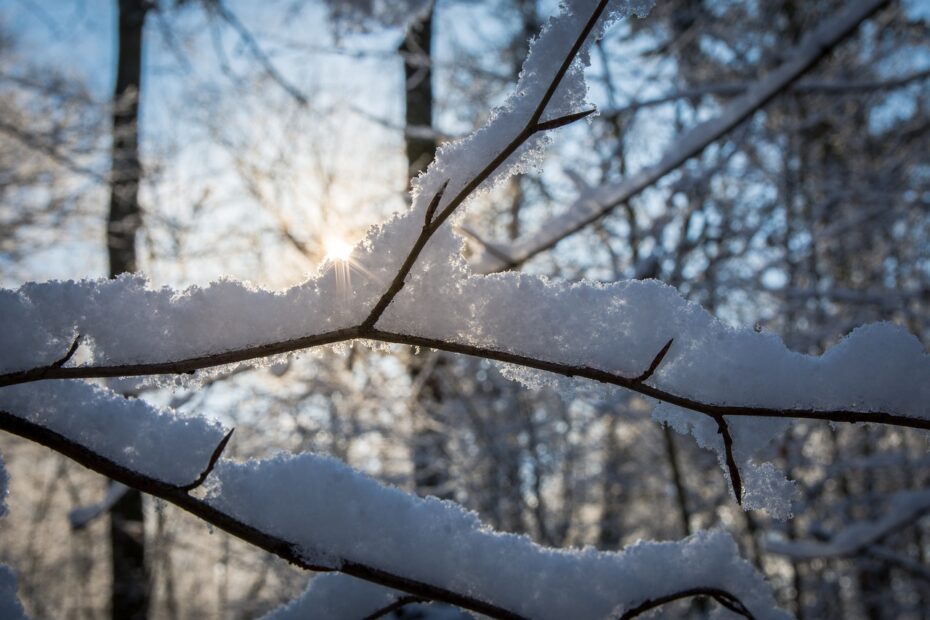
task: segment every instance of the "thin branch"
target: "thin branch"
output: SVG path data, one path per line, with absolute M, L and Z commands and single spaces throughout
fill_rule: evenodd
M 61 368 L 71 359 L 77 350 L 82 337 L 79 333 L 75 338 L 64 356 L 51 364 L 51 368 Z
M 5 133 L 25 146 L 50 158 L 60 165 L 75 173 L 89 177 L 103 184 L 108 182 L 107 176 L 76 162 L 70 157 L 62 152 L 53 144 L 47 143 L 35 135 L 30 134 L 19 127 L 0 119 L 0 132 Z
M 332 344 L 363 337 L 358 326 L 290 340 L 264 344 L 184 359 L 166 362 L 95 367 L 91 365 L 56 368 L 45 366 L 0 375 L 0 387 L 30 382 L 45 379 L 70 378 L 105 378 L 170 374 L 189 374 L 201 369 L 246 361 L 328 344 Z
M 207 466 L 193 482 L 178 488 L 184 491 L 190 491 L 202 485 L 213 470 L 216 464 L 221 456 L 235 429 L 233 428 L 228 431 L 217 445 L 209 460 Z
M 595 110 L 590 110 L 569 115 L 540 124 L 539 120 L 572 63 L 606 7 L 608 0 L 601 0 L 579 34 L 523 129 L 506 145 L 496 157 L 463 186 L 435 218 L 431 214 L 437 208 L 431 204 L 427 211 L 427 220 L 388 289 L 381 297 L 372 311 L 362 324 L 363 329 L 373 328 L 387 307 L 404 287 L 406 278 L 427 243 L 432 236 L 462 203 L 532 136 L 549 128 L 560 127 L 585 117 Z M 437 206 L 445 190 L 448 179 L 433 199 Z
M 681 599 L 699 596 L 711 597 L 724 607 L 750 620 L 754 620 L 754 616 L 736 596 L 724 590 L 716 588 L 692 588 L 654 599 L 649 599 L 632 609 L 628 610 L 618 617 L 618 620 L 629 620 L 658 607 Z
M 449 178 L 440 186 L 440 188 L 428 206 L 425 214 L 424 223 L 424 227 L 429 227 L 439 203 L 449 183 Z
M 338 561 L 336 566 L 314 564 L 303 549 L 296 544 L 253 527 L 218 509 L 203 500 L 190 495 L 186 490 L 129 469 L 56 432 L 16 415 L 0 410 L 0 429 L 47 447 L 106 477 L 171 503 L 222 530 L 253 545 L 276 555 L 299 567 L 320 572 L 336 571 L 433 601 L 440 601 L 495 618 L 510 620 L 520 620 L 522 616 L 499 606 L 445 588 L 392 573 L 375 567 L 345 559 Z
M 722 436 L 724 447 L 725 457 L 725 461 L 736 500 L 739 505 L 742 505 L 743 489 L 739 468 L 734 456 L 733 449 L 733 440 L 726 420 L 723 415 L 712 416 L 718 425 L 718 433 Z
M 926 430 L 930 430 L 930 419 L 914 417 L 877 410 L 779 408 L 708 403 L 658 388 L 632 378 L 586 365 L 575 365 L 542 359 L 493 348 L 357 326 L 294 339 L 173 361 L 107 366 L 90 365 L 56 368 L 46 366 L 0 375 L 0 387 L 46 379 L 76 379 L 185 374 L 210 367 L 256 359 L 289 352 L 359 339 L 437 349 L 550 372 L 568 377 L 579 377 L 628 389 L 663 402 L 710 416 L 784 418 L 793 418 L 842 423 L 872 423 Z
M 591 109 L 571 114 L 570 114 L 547 121 L 541 122 L 536 125 L 536 132 L 546 131 L 559 128 L 570 124 L 587 117 L 596 112 L 596 108 Z
M 715 117 L 695 126 L 683 134 L 670 145 L 660 161 L 615 185 L 602 188 L 597 197 L 582 196 L 567 213 L 552 222 L 547 231 L 532 233 L 501 250 L 514 258 L 510 263 L 487 265 L 486 271 L 505 271 L 517 267 L 536 255 L 553 247 L 563 240 L 588 226 L 647 189 L 738 126 L 795 82 L 840 42 L 857 29 L 860 24 L 888 4 L 891 0 L 855 0 L 833 19 L 821 24 L 804 38 L 784 63 L 749 86 L 744 95 L 732 101 Z
M 399 598 L 390 604 L 382 608 L 377 610 L 366 616 L 361 620 L 376 620 L 385 616 L 401 608 L 411 604 L 429 602 L 428 600 L 421 597 L 413 596 L 405 596 Z
M 666 343 L 653 359 L 649 367 L 640 375 L 634 378 L 633 381 L 641 383 L 647 380 L 652 376 L 667 354 L 674 341 L 674 337 Z

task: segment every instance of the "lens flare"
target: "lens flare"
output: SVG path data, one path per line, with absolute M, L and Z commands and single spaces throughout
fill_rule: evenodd
M 333 262 L 346 262 L 350 260 L 353 247 L 342 238 L 337 236 L 332 236 L 325 240 L 324 245 L 327 259 Z

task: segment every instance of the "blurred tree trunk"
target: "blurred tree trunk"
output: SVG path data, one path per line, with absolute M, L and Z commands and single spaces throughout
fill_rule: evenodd
M 437 147 L 436 140 L 421 130 L 432 127 L 433 105 L 431 44 L 434 12 L 432 6 L 423 16 L 411 23 L 398 49 L 404 61 L 405 91 L 405 121 L 408 129 L 421 131 L 407 131 L 405 141 L 408 169 L 408 192 L 412 186 L 412 179 L 424 170 L 435 157 Z M 430 494 L 447 499 L 452 499 L 448 471 L 449 452 L 440 414 L 443 398 L 438 374 L 445 362 L 443 355 L 437 353 L 434 365 L 427 362 L 428 356 L 411 356 L 410 372 L 416 382 L 423 371 L 430 374 L 423 378 L 417 398 L 414 413 L 413 446 L 414 484 L 417 492 L 424 495 Z
M 135 236 L 142 222 L 138 196 L 142 173 L 138 150 L 138 128 L 142 70 L 143 32 L 146 14 L 151 7 L 149 0 L 118 0 L 118 43 L 117 72 L 113 103 L 112 166 L 110 184 L 111 191 L 107 235 L 110 277 L 137 270 Z M 112 569 L 111 617 L 115 619 L 144 619 L 148 615 L 149 585 L 145 559 L 145 540 L 142 498 L 138 491 L 130 490 L 121 497 L 110 511 L 110 534 Z

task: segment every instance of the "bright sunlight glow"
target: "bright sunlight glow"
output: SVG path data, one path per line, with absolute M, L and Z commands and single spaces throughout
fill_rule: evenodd
M 345 262 L 350 259 L 353 248 L 343 238 L 336 236 L 331 236 L 325 240 L 324 245 L 326 253 L 326 258 L 333 262 L 338 261 Z

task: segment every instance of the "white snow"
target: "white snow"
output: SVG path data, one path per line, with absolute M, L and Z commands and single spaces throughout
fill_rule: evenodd
M 202 417 L 182 417 L 170 411 L 158 409 L 140 399 L 126 399 L 111 391 L 80 381 L 47 381 L 11 386 L 0 389 L 0 409 L 51 430 L 129 469 L 170 484 L 181 485 L 192 483 L 207 466 L 214 450 L 225 434 L 223 427 Z
M 239 463 L 220 461 L 208 483 L 208 503 L 257 528 L 296 543 L 312 561 L 338 568 L 341 560 L 357 562 L 398 575 L 451 589 L 536 619 L 603 619 L 618 609 L 626 609 L 648 599 L 696 587 L 718 587 L 737 594 L 757 618 L 784 618 L 762 577 L 739 555 L 734 541 L 723 531 L 706 531 L 679 542 L 640 542 L 617 554 L 591 549 L 563 550 L 540 547 L 526 537 L 494 532 L 471 512 L 454 503 L 431 498 L 421 499 L 373 480 L 328 457 L 306 454 Z

